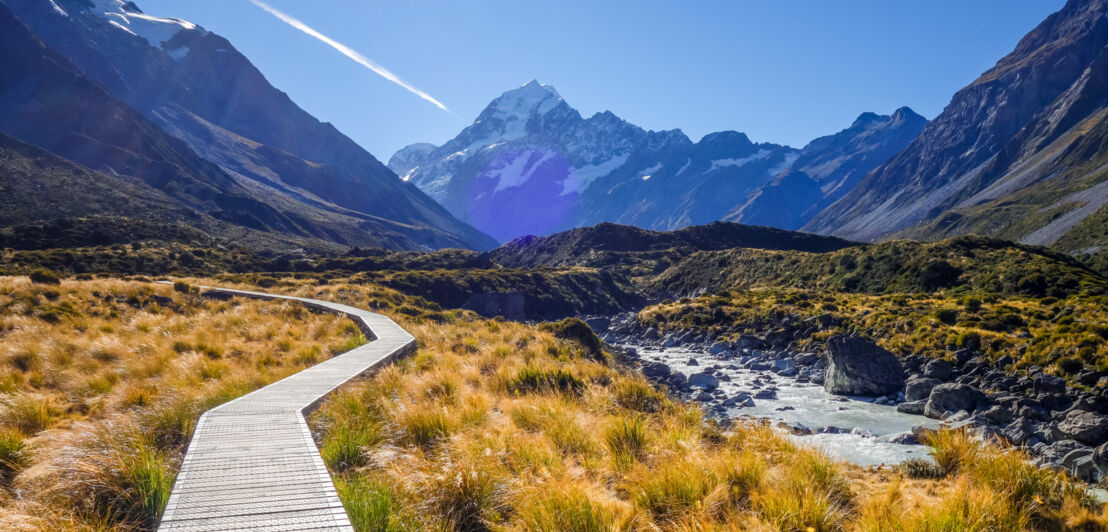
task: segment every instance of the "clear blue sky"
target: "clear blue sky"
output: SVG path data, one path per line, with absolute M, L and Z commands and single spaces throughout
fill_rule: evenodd
M 815 137 L 843 129 L 864 110 L 886 114 L 905 104 L 931 119 L 947 104 L 951 95 L 1011 50 L 1024 34 L 1065 3 L 1061 0 L 933 0 L 917 2 L 878 0 L 762 0 L 730 1 L 574 0 L 563 2 L 516 0 L 314 0 L 267 0 L 270 4 L 366 56 L 442 102 L 456 114 L 449 114 L 350 60 L 322 42 L 296 30 L 246 0 L 138 0 L 149 15 L 182 17 L 228 38 L 276 85 L 317 118 L 331 122 L 385 162 L 400 147 L 416 141 L 445 142 L 471 122 L 490 100 L 532 78 L 555 86 L 566 100 L 586 116 L 605 109 L 647 129 L 680 128 L 694 140 L 712 131 L 731 129 L 746 132 L 751 139 L 800 146 Z

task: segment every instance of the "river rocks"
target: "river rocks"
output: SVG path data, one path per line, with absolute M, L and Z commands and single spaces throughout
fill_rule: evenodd
M 928 399 L 933 388 L 943 382 L 938 379 L 925 377 L 911 377 L 906 382 L 904 395 L 906 401 L 918 401 Z
M 1063 457 L 1060 466 L 1076 478 L 1089 482 L 1093 482 L 1097 480 L 1099 473 L 1093 458 L 1094 450 L 1089 448 L 1082 448 L 1070 452 Z
M 583 320 L 595 332 L 598 334 L 606 332 L 611 326 L 611 319 L 607 317 L 600 316 L 596 317 L 589 317 Z
M 763 344 L 762 340 L 755 336 L 748 334 L 741 334 L 735 342 L 735 348 L 741 351 L 751 350 L 761 348 Z
M 815 365 L 820 359 L 820 355 L 816 353 L 800 353 L 794 358 L 796 365 L 804 367 L 809 366 Z
M 1054 427 L 1061 436 L 1092 445 L 1099 445 L 1108 440 L 1108 417 L 1090 412 L 1079 410 L 1074 410 L 1069 412 L 1063 420 Z
M 697 373 L 689 376 L 687 383 L 689 387 L 702 389 L 711 391 L 719 387 L 719 379 L 713 375 L 706 373 Z
M 777 373 L 782 374 L 786 372 L 792 372 L 795 376 L 796 366 L 794 361 L 790 359 L 778 359 L 773 362 L 773 370 Z
M 776 399 L 777 395 L 776 391 L 771 389 L 766 389 L 758 391 L 754 394 L 753 398 L 758 399 L 771 400 Z
M 743 393 L 739 393 L 734 396 L 724 401 L 722 405 L 730 407 L 752 407 L 756 405 L 753 399 L 749 394 Z
M 691 366 L 700 366 L 699 361 L 695 358 L 689 358 L 687 362 L 686 361 L 686 365 Z
M 903 370 L 895 356 L 869 340 L 856 336 L 837 335 L 827 341 L 829 360 L 829 365 L 824 378 L 824 389 L 830 393 L 837 394 L 878 396 L 898 392 L 904 385 Z
M 942 381 L 949 381 L 953 375 L 954 367 L 951 362 L 941 359 L 933 359 L 924 364 L 922 370 L 924 377 L 935 379 Z
M 983 414 L 986 418 L 995 423 L 1002 424 L 1006 424 L 1012 422 L 1018 416 L 1018 410 L 1015 403 L 1009 404 L 997 404 L 986 410 Z
M 672 372 L 671 368 L 666 364 L 658 362 L 648 362 L 643 364 L 642 371 L 644 375 L 649 378 L 662 379 L 664 380 L 670 376 Z
M 765 362 L 757 361 L 752 361 L 747 367 L 753 371 L 767 371 L 772 367 L 769 363 Z
M 984 394 L 975 388 L 964 384 L 948 383 L 936 386 L 932 391 L 926 404 L 924 414 L 928 417 L 935 419 L 942 419 L 945 414 L 963 411 L 972 412 L 980 406 L 985 404 L 986 398 Z
M 1103 478 L 1108 477 L 1108 442 L 1095 449 L 1092 458 L 1094 466 L 1098 469 L 1098 477 Z
M 721 355 L 725 353 L 729 353 L 731 349 L 729 344 L 722 342 L 716 342 L 709 347 L 709 353 L 712 355 Z
M 918 400 L 914 401 L 910 401 L 899 404 L 896 408 L 898 412 L 913 415 L 923 415 L 925 410 L 926 402 L 925 400 Z
M 890 436 L 887 441 L 890 443 L 905 445 L 919 445 L 920 443 L 916 436 L 910 433 L 904 433 Z
M 1029 442 L 1035 436 L 1037 428 L 1034 423 L 1026 419 L 1018 419 L 1010 423 L 1001 431 L 1000 435 L 1014 445 L 1019 446 Z
M 1065 380 L 1057 376 L 1040 373 L 1033 378 L 1033 388 L 1036 394 L 1061 394 L 1065 392 L 1066 385 Z
M 1063 457 L 1074 450 L 1084 448 L 1084 445 L 1074 440 L 1065 439 L 1057 441 L 1051 444 L 1041 442 L 1033 446 L 1032 451 L 1039 455 L 1043 463 L 1050 464 L 1060 464 Z

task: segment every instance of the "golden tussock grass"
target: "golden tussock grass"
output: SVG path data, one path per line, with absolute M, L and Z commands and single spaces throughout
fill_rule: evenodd
M 443 312 L 434 319 L 393 316 L 421 342 L 416 354 L 368 379 L 344 387 L 313 415 L 311 423 L 322 435 L 323 451 L 340 487 L 340 495 L 358 530 L 706 530 L 885 531 L 1101 529 L 1108 521 L 1065 476 L 1029 465 L 1025 456 L 953 433 L 932 442 L 939 463 L 974 464 L 942 470 L 937 478 L 913 478 L 897 468 L 864 469 L 841 463 L 788 439 L 766 423 L 740 423 L 727 429 L 705 420 L 699 407 L 671 400 L 617 362 L 600 361 L 586 348 L 529 325 L 480 319 L 468 313 Z M 350 304 L 364 304 L 373 288 L 331 284 L 311 290 L 344 294 Z
M 26 278 L 0 277 L 0 522 L 5 530 L 145 529 L 152 527 L 167 500 L 183 449 L 202 411 L 300 370 L 364 340 L 351 322 L 338 316 L 311 313 L 299 304 L 244 300 L 218 301 L 198 297 L 197 292 L 144 282 L 113 280 L 63 281 L 59 284 L 33 284 Z
M 341 280 L 267 280 L 267 289 L 385 311 L 416 336 L 421 346 L 414 355 L 338 391 L 312 416 L 311 423 L 348 514 L 358 530 L 569 530 L 935 531 L 1102 530 L 1108 520 L 1066 477 L 1028 465 L 1025 456 L 952 433 L 931 441 L 939 468 L 863 469 L 840 463 L 785 437 L 767 424 L 748 422 L 725 428 L 705 419 L 701 408 L 669 399 L 639 375 L 573 341 L 556 338 L 554 329 L 477 318 L 469 312 L 447 311 L 378 286 Z M 347 321 L 279 303 L 206 301 L 167 287 L 112 281 L 94 281 L 43 288 L 19 279 L 0 279 L 3 346 L 0 375 L 4 404 L 0 464 L 6 496 L 0 518 L 14 529 L 138 529 L 149 526 L 168 491 L 180 452 L 199 411 L 326 358 L 361 341 Z M 67 301 L 74 312 L 57 310 L 58 320 L 36 316 L 47 304 L 57 307 Z M 152 296 L 171 298 L 172 303 L 157 303 Z

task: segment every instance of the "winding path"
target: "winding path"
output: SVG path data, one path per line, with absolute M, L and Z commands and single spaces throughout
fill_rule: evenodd
M 345 305 L 305 298 L 210 287 L 199 288 L 258 299 L 284 299 L 297 301 L 315 309 L 342 314 L 355 321 L 370 342 L 203 413 L 199 419 L 159 525 L 159 531 L 309 530 L 353 531 L 351 525 L 307 425 L 305 416 L 338 386 L 362 374 L 378 368 L 414 350 L 415 338 L 387 317 Z

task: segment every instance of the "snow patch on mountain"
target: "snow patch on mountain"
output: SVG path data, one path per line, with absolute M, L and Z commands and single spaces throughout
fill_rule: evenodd
M 800 150 L 792 153 L 786 154 L 781 163 L 769 170 L 769 175 L 774 176 L 792 167 L 801 154 Z
M 661 169 L 663 167 L 663 163 L 659 163 L 644 170 L 643 169 L 642 181 L 648 181 L 652 177 L 654 173 Z
M 573 193 L 581 193 L 594 181 L 609 174 L 624 164 L 629 159 L 629 154 L 621 154 L 598 164 L 582 166 L 573 170 L 570 175 L 563 183 L 563 187 L 561 195 L 567 195 Z
M 92 0 L 92 12 L 97 15 L 108 20 L 113 26 L 142 39 L 146 40 L 151 46 L 165 48 L 166 43 L 182 31 L 197 31 L 206 32 L 196 24 L 177 18 L 163 18 L 147 15 L 138 10 L 132 3 L 121 0 Z M 187 54 L 187 50 L 180 52 L 179 47 L 175 49 L 167 49 L 176 60 L 182 58 Z
M 682 167 L 673 175 L 678 176 L 684 173 L 689 167 L 692 163 L 692 159 L 688 158 L 684 164 L 683 163 Z
M 496 168 L 491 168 L 482 174 L 483 177 L 492 177 L 498 180 L 493 193 L 512 188 L 520 187 L 530 180 L 534 173 L 546 163 L 558 154 L 552 150 L 539 150 L 535 151 L 525 150 L 506 161 L 504 166 Z
M 711 161 L 711 166 L 708 172 L 711 172 L 727 166 L 733 166 L 740 167 L 745 165 L 750 162 L 766 158 L 771 152 L 766 149 L 761 149 L 749 156 L 741 158 L 735 158 L 719 159 Z

